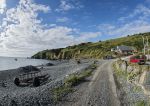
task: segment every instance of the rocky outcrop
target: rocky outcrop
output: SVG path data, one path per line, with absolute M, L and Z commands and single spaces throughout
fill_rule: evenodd
M 116 63 L 117 68 L 119 69 L 119 68 L 123 71 L 125 71 L 129 73 L 133 72 L 132 73 L 140 74 L 144 72 L 145 71 L 149 71 L 150 70 L 149 66 L 150 68 L 150 66 L 146 65 L 145 65 L 131 64 L 131 63 L 124 61 L 120 61 Z
M 146 80 L 146 75 L 148 74 L 147 71 L 144 71 L 141 75 L 140 79 L 139 80 L 139 84 L 143 84 L 141 85 L 145 84 Z
M 146 94 L 150 95 L 150 66 L 148 65 L 141 65 L 128 63 L 124 61 L 117 61 L 115 64 L 115 65 L 118 71 L 119 70 L 127 73 L 127 80 L 130 82 L 142 87 L 142 88 Z

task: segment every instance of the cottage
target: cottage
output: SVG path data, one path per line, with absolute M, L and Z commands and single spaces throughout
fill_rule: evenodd
M 117 48 L 112 48 L 111 51 L 115 52 L 122 55 L 131 55 L 132 54 L 137 50 L 133 47 L 122 45 L 120 46 L 115 47 Z

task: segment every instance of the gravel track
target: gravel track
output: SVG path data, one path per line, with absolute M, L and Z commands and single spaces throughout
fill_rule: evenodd
M 115 103 L 117 103 L 116 100 L 117 102 L 116 98 L 113 93 L 111 84 L 109 80 L 109 68 L 111 67 L 110 62 L 107 62 L 105 63 L 100 67 L 97 69 L 98 71 L 99 72 L 94 74 L 98 76 L 89 84 L 89 89 L 87 94 L 86 92 L 86 98 L 85 102 L 82 102 L 81 106 L 86 106 L 84 105 L 89 106 L 117 106 L 119 105 Z
M 88 81 L 84 83 L 79 86 L 75 87 L 75 88 L 77 91 L 72 94 L 67 96 L 63 101 L 58 104 L 58 106 L 119 106 L 120 104 L 120 103 L 116 95 L 117 95 L 116 92 L 113 92 L 117 89 L 116 88 L 113 82 L 115 80 L 111 78 L 113 77 L 112 72 L 111 65 L 112 61 L 107 61 L 101 60 L 100 62 L 99 60 L 99 65 L 98 69 L 97 69 L 92 77 L 88 79 L 89 81 L 88 83 Z

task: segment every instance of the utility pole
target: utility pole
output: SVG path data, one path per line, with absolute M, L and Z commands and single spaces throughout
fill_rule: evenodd
M 145 39 L 142 35 L 143 42 L 144 50 L 143 51 L 145 56 Z
M 147 36 L 146 35 L 147 41 L 147 47 L 148 59 L 150 59 L 150 51 L 149 40 Z
M 150 59 L 150 46 L 149 46 L 149 40 L 148 37 L 146 36 L 146 39 L 142 36 L 142 39 L 143 39 L 143 46 L 144 46 L 143 52 L 144 52 L 144 55 L 147 53 L 148 54 L 148 59 Z M 145 41 L 146 40 L 146 41 Z

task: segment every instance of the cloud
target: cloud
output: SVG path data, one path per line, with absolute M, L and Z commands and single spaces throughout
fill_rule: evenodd
M 61 0 L 60 3 L 59 7 L 56 9 L 56 12 L 65 12 L 70 10 L 83 8 L 85 6 L 81 5 L 81 3 L 79 1 L 75 0 Z
M 146 23 L 148 22 L 140 21 L 133 21 L 135 22 L 125 24 L 125 25 L 120 26 L 122 27 L 118 27 L 112 30 L 109 30 L 108 34 L 110 35 L 121 36 L 129 35 L 133 34 L 146 32 L 150 31 L 150 24 Z
M 107 32 L 107 31 L 115 29 L 115 26 L 110 24 L 101 24 L 97 26 L 100 31 L 103 32 Z
M 42 20 L 38 19 L 38 15 L 39 11 L 42 12 L 47 13 L 51 11 L 50 7 L 43 5 L 34 3 L 32 0 L 20 0 L 19 4 L 15 7 L 7 10 L 5 19 L 4 17 L 2 23 L 0 30 L 1 30 L 0 35 L 0 51 L 1 49 L 0 55 L 3 56 L 30 56 L 37 52 L 41 50 L 48 49 L 64 47 L 71 45 L 80 43 L 90 39 L 96 37 L 100 34 L 96 32 L 81 32 L 77 33 L 77 32 L 78 31 L 73 28 L 71 28 L 63 26 L 59 26 L 55 24 L 50 24 L 48 28 L 46 24 L 42 24 Z
M 137 6 L 136 7 L 133 12 L 128 15 L 129 16 L 121 17 L 120 16 L 119 21 L 125 21 L 129 19 L 135 19 L 136 16 L 138 20 L 139 19 L 143 19 L 143 20 L 147 19 L 150 15 L 150 8 L 147 7 L 141 4 Z
M 139 33 L 149 32 L 150 30 L 150 24 L 148 22 L 140 21 L 134 21 L 134 22 L 123 24 L 125 25 L 117 25 L 119 26 L 115 25 L 111 25 L 111 24 L 106 26 L 101 29 L 99 29 L 101 33 L 102 31 L 102 35 L 110 36 L 111 38 L 111 36 L 114 37 L 118 37 L 123 36 L 130 35 L 134 34 Z M 102 26 L 100 25 L 98 26 L 101 26 L 97 28 L 99 28 Z
M 63 18 L 58 18 L 57 17 L 56 22 L 68 22 L 70 19 L 66 17 L 61 17 Z
M 149 3 L 150 3 L 150 0 L 147 0 L 144 2 Z
M 0 14 L 3 14 L 5 10 L 6 6 L 6 0 L 0 0 Z
M 80 34 L 80 38 L 78 38 L 82 41 L 84 41 L 88 40 L 90 38 L 90 39 L 95 38 L 101 36 L 101 32 L 85 32 Z M 87 39 L 87 38 L 88 38 L 88 39 Z
M 70 10 L 74 8 L 74 5 L 71 4 L 66 2 L 65 0 L 61 0 L 61 1 L 60 5 L 58 9 L 56 9 L 57 12 L 66 11 Z
M 120 17 L 118 20 L 117 24 L 102 24 L 98 25 L 98 29 L 102 32 L 102 34 L 109 36 L 114 36 L 112 37 L 116 36 L 116 37 L 128 35 L 139 33 L 148 32 L 150 31 L 150 8 L 140 4 L 141 5 L 137 5 L 137 6 L 131 13 L 124 17 Z

